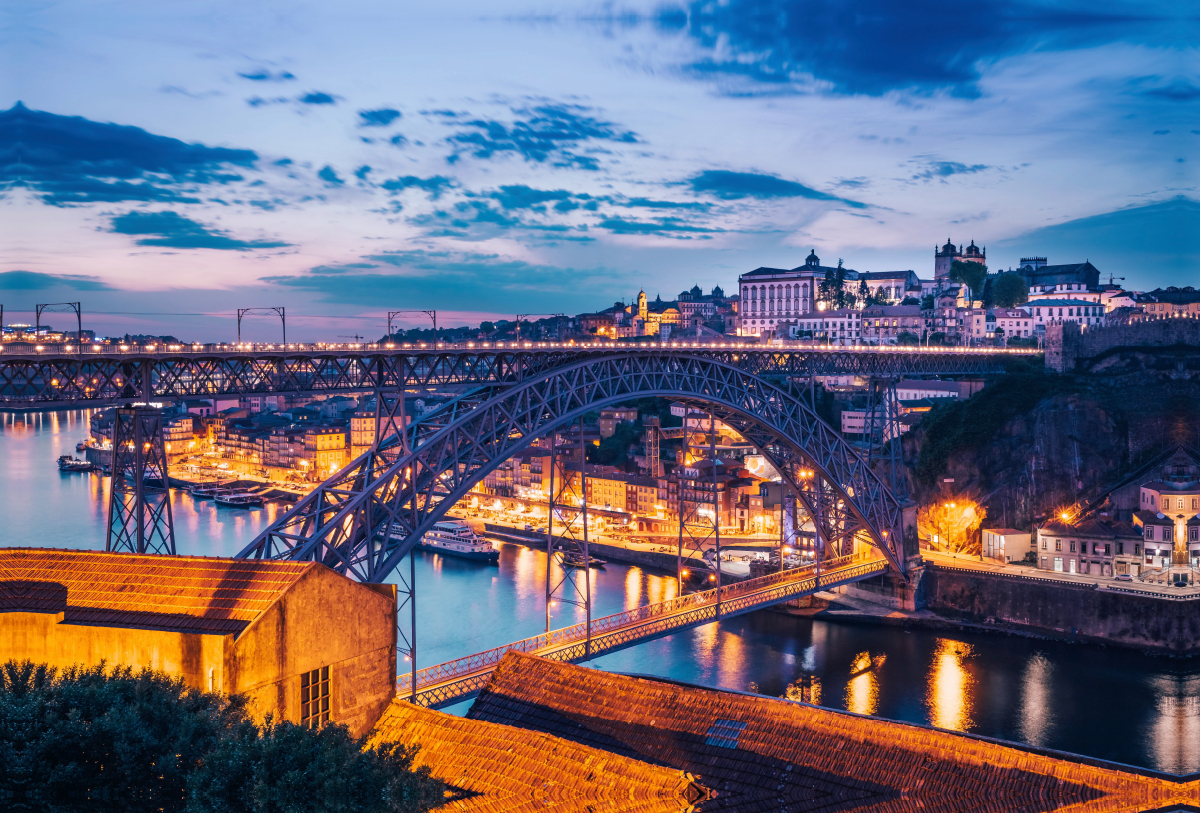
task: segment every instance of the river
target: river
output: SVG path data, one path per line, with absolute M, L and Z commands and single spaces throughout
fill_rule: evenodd
M 819 679 L 822 705 L 1027 743 L 1177 773 L 1200 771 L 1200 660 L 1149 656 L 1136 652 L 999 635 L 942 633 L 799 619 L 765 610 L 711 624 L 596 659 L 591 665 L 614 671 L 651 674 L 709 686 L 747 691 L 752 682 L 764 693 L 779 695 L 802 673 Z M 107 480 L 97 474 L 61 474 L 54 461 L 87 435 L 86 412 L 0 413 L 0 500 L 4 545 L 103 549 L 105 536 Z M 497 566 L 421 552 L 417 554 L 419 666 L 431 665 L 539 633 L 544 625 L 545 554 L 505 543 Z M 179 554 L 218 556 L 233 555 L 282 509 L 273 505 L 253 510 L 221 508 L 175 491 L 172 502 Z M 675 595 L 674 577 L 612 563 L 591 573 L 597 617 Z M 878 668 L 850 677 L 861 652 L 884 657 Z M 575 607 L 556 607 L 555 627 L 581 619 Z

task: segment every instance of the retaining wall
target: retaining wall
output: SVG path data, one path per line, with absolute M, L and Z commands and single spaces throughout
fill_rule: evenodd
M 956 569 L 928 563 L 918 589 L 917 603 L 944 617 L 1016 628 L 1061 637 L 1178 654 L 1200 653 L 1200 599 L 1186 600 L 1154 597 L 1030 577 Z

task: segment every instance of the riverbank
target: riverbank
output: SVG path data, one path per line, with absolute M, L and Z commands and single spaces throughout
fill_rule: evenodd
M 1200 655 L 1200 602 L 1189 596 L 1174 596 L 1148 592 L 1099 589 L 1096 585 L 1078 584 L 977 569 L 957 568 L 927 561 L 912 574 L 913 603 L 902 607 L 889 595 L 896 587 L 886 576 L 843 588 L 835 594 L 817 594 L 829 602 L 826 607 L 806 614 L 817 619 L 937 631 L 967 631 L 1115 647 L 1177 657 Z
M 678 551 L 664 552 L 659 545 L 642 545 L 630 544 L 616 545 L 593 540 L 589 542 L 589 554 L 604 560 L 648 568 L 674 574 L 678 565 Z M 482 533 L 488 536 L 539 550 L 545 550 L 546 538 L 544 533 L 523 530 L 485 521 L 482 525 Z M 722 561 L 722 574 L 724 583 L 734 583 L 749 578 L 749 563 Z M 693 556 L 684 559 L 685 565 L 699 572 L 708 572 L 708 564 Z M 555 538 L 560 542 L 573 544 L 573 540 L 560 536 Z

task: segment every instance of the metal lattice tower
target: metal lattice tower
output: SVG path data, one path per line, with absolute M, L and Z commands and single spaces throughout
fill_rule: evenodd
M 660 434 L 660 421 L 658 417 L 652 416 L 645 418 L 643 422 L 644 430 L 644 438 L 643 442 L 649 477 L 660 478 L 664 475 L 660 454 L 661 445 Z
M 125 407 L 117 409 L 113 430 L 113 451 L 106 551 L 172 555 L 176 554 L 161 410 L 145 407 Z
M 720 512 L 717 467 L 715 416 L 710 412 L 707 433 L 703 426 L 692 427 L 690 414 L 684 416 L 683 448 L 683 465 L 676 468 L 677 479 L 678 515 L 677 579 L 679 594 L 683 595 L 684 583 L 695 567 L 706 569 L 705 553 L 711 550 L 714 556 L 713 570 L 703 588 L 721 588 L 720 552 Z M 706 440 L 709 447 L 708 463 L 711 467 L 708 482 L 703 481 L 703 471 L 688 472 L 692 466 L 687 460 L 688 449 L 699 446 L 700 439 Z M 693 558 L 693 554 L 700 556 L 698 563 Z M 721 613 L 718 604 L 717 617 Z
M 592 618 L 591 563 L 589 540 L 586 470 L 586 443 L 582 415 L 578 421 L 580 466 L 578 480 L 572 477 L 566 465 L 562 463 L 561 450 L 552 444 L 550 459 L 547 538 L 546 587 L 546 631 L 550 633 L 553 608 L 560 604 L 584 608 L 588 634 L 585 644 L 585 653 L 590 654 L 590 623 Z M 559 536 L 555 537 L 556 517 L 562 530 Z M 559 475 L 557 487 L 555 480 L 556 468 Z

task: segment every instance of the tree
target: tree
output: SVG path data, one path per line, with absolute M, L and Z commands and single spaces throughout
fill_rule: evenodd
M 480 325 L 480 331 L 489 334 L 494 332 L 496 328 L 493 322 L 489 321 L 483 321 Z
M 979 554 L 981 548 L 976 533 L 986 517 L 988 510 L 966 495 L 953 495 L 925 505 L 918 510 L 917 521 L 919 537 L 932 549 L 953 553 Z
M 960 261 L 956 260 L 951 263 L 950 276 L 951 280 L 965 284 L 970 291 L 972 300 L 974 300 L 976 292 L 980 292 L 987 276 L 987 266 L 981 263 L 970 261 Z
M 929 311 L 934 310 L 936 306 L 936 299 L 934 293 L 927 293 L 920 299 L 920 306 L 922 310 Z
M 906 295 L 903 299 L 900 304 L 905 306 L 922 305 L 921 300 L 916 297 L 910 295 Z M 932 297 L 930 301 L 932 302 Z
M 1005 308 L 1014 308 L 1028 301 L 1028 288 L 1025 278 L 1017 273 L 1003 273 L 998 275 L 992 286 L 993 292 L 993 301 L 996 307 Z
M 858 288 L 856 300 L 856 304 L 860 307 L 864 307 L 873 304 L 873 298 L 869 287 L 865 279 L 861 279 Z
M 367 750 L 340 725 L 314 730 L 286 723 L 257 726 L 247 715 L 245 698 L 191 690 L 182 681 L 151 670 L 77 666 L 61 671 L 27 662 L 10 661 L 0 666 L 0 799 L 6 800 L 6 809 L 45 811 L 81 810 L 183 813 L 208 813 L 220 810 L 402 811 L 416 813 L 444 802 L 445 786 L 425 769 L 412 768 L 417 749 L 392 745 Z

